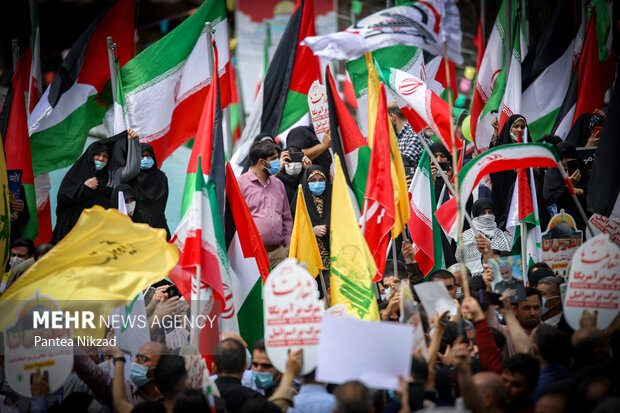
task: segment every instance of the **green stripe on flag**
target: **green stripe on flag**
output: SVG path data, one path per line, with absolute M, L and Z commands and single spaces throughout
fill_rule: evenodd
M 189 208 L 192 204 L 194 195 L 194 191 L 201 191 L 201 186 L 196 182 L 200 181 L 196 179 L 196 173 L 187 173 L 184 186 L 181 208 L 180 218 L 182 219 Z
M 207 0 L 197 10 L 174 30 L 155 43 L 150 46 L 137 56 L 125 64 L 122 69 L 122 73 L 125 92 L 128 95 L 153 85 L 172 75 L 182 68 L 182 65 L 195 47 L 197 41 L 204 29 L 204 22 L 209 21 L 214 26 L 225 18 L 225 5 L 223 1 Z
M 259 277 L 238 311 L 238 316 L 239 330 L 241 335 L 248 345 L 251 350 L 255 342 L 264 336 L 263 312 L 262 291 L 262 277 Z
M 287 94 L 286 102 L 278 134 L 283 132 L 292 126 L 303 116 L 309 112 L 307 100 L 308 99 L 307 95 L 295 91 L 289 90 Z
M 20 232 L 22 237 L 28 238 L 34 240 L 37 238 L 38 232 L 38 221 L 37 217 L 36 196 L 34 184 L 28 184 L 22 183 L 23 187 L 23 191 L 22 196 L 25 199 L 30 217 L 26 224 L 20 227 Z
M 357 151 L 358 160 L 357 164 L 357 168 L 351 181 L 352 189 L 356 197 L 360 210 L 362 210 L 367 181 L 371 150 L 368 146 L 360 146 Z
M 559 106 L 558 108 L 528 124 L 528 132 L 530 136 L 533 140 L 539 140 L 544 136 L 551 133 L 551 132 L 561 108 Z
M 88 98 L 86 103 L 75 110 L 61 122 L 55 125 L 34 134 L 30 138 L 32 153 L 33 176 L 70 166 L 76 161 L 81 154 L 90 128 L 100 124 L 107 109 L 100 102 L 102 97 L 93 95 Z M 78 131 L 83 131 L 82 135 L 74 139 L 66 139 L 66 137 L 75 137 Z M 102 93 L 109 92 L 110 88 L 107 84 Z M 63 146 L 58 145 L 58 139 L 63 139 Z

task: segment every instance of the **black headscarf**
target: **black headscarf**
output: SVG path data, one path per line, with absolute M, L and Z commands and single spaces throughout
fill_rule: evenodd
M 331 203 L 331 197 L 332 191 L 331 184 L 328 173 L 325 173 L 324 169 L 317 165 L 312 165 L 306 169 L 301 180 L 302 189 L 308 212 L 313 226 L 320 225 L 330 225 Z M 323 213 L 319 214 L 314 201 L 313 195 L 309 188 L 308 179 L 317 171 L 322 173 L 326 180 L 326 187 L 324 191 L 320 196 L 323 200 Z M 291 203 L 291 212 L 294 218 L 297 199 L 297 193 Z
M 494 204 L 492 200 L 487 198 L 479 198 L 478 200 L 473 203 L 472 210 L 472 214 L 474 218 L 480 216 L 484 210 L 491 209 L 495 214 L 495 209 Z
M 156 201 L 168 196 L 168 183 L 166 175 L 157 167 L 158 163 L 153 149 L 151 145 L 147 143 L 140 143 L 140 152 L 148 151 L 153 158 L 154 164 L 151 168 L 145 170 L 141 169 L 139 174 L 132 183 L 135 191 L 137 201 Z
M 303 150 L 305 149 L 311 148 L 321 143 L 315 133 L 313 126 L 300 126 L 290 130 L 286 140 L 288 146 L 294 146 Z M 324 171 L 329 171 L 332 163 L 332 157 L 329 151 L 325 150 L 316 158 L 312 161 L 314 165 L 318 165 L 322 167 Z
M 602 125 L 602 118 L 592 113 L 583 113 L 576 119 L 567 136 L 565 142 L 570 143 L 576 147 L 585 147 L 590 136 L 595 126 Z
M 575 147 L 572 143 L 566 142 L 561 142 L 556 145 L 556 150 L 560 159 L 564 158 L 573 159 L 577 158 L 577 151 Z
M 437 152 L 441 152 L 442 153 L 447 157 L 448 161 L 451 159 L 451 155 L 447 148 L 440 142 L 433 142 L 429 147 L 434 156 Z
M 503 127 L 498 136 L 497 140 L 491 142 L 490 148 L 498 146 L 507 144 L 516 143 L 512 138 L 510 134 L 512 126 L 518 119 L 523 119 L 525 123 L 525 127 L 527 127 L 527 122 L 523 116 L 519 114 L 514 114 L 507 119 Z

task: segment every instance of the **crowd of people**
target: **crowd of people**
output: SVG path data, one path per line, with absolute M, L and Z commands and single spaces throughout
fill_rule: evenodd
M 151 325 L 151 342 L 144 343 L 130 361 L 117 347 L 76 349 L 74 371 L 58 393 L 62 398 L 50 403 L 48 381 L 38 370 L 31 379 L 32 400 L 19 396 L 2 380 L 0 411 L 191 412 L 195 411 L 242 412 L 407 412 L 425 408 L 450 407 L 455 411 L 488 412 L 616 412 L 620 407 L 620 378 L 616 354 L 620 354 L 620 332 L 596 329 L 597 313 L 583 312 L 578 330 L 571 329 L 563 313 L 561 285 L 565 280 L 542 261 L 529 267 L 525 282 L 512 277 L 511 268 L 501 268 L 502 281 L 494 285 L 495 273 L 487 261 L 510 254 L 513 235 L 506 230 L 506 217 L 517 172 L 494 173 L 475 191 L 467 207 L 474 227 L 463 231 L 464 257 L 457 256 L 456 243 L 441 231 L 445 268 L 423 275 L 415 261 L 415 248 L 403 232 L 398 254 L 387 261 L 377 296 L 382 322 L 398 322 L 402 289 L 411 288 L 420 282 L 441 281 L 458 307 L 458 315 L 428 314 L 422 306 L 420 315 L 428 352 L 413 355 L 409 377 L 400 377 L 400 390 L 371 389 L 359 380 L 337 385 L 316 380 L 315 371 L 300 377 L 303 361 L 301 350 L 289 353 L 285 371 L 277 371 L 267 354 L 264 339 L 248 344 L 240 335 L 224 333 L 208 368 L 211 375 L 207 393 L 190 385 L 188 365 L 181 346 L 166 345 L 166 331 Z M 238 177 L 239 185 L 261 237 L 272 268 L 287 257 L 298 196 L 304 197 L 325 270 L 317 285 L 322 298 L 329 302 L 330 234 L 331 197 L 331 137 L 328 131 L 320 142 L 312 127 L 303 126 L 291 129 L 284 149 L 275 137 L 259 134 L 250 149 L 245 172 Z M 165 215 L 169 186 L 149 144 L 140 143 L 132 130 L 91 144 L 67 173 L 58 192 L 57 222 L 51 243 L 37 245 L 16 233 L 11 244 L 9 268 L 3 288 L 9 288 L 29 267 L 71 231 L 83 209 L 96 205 L 120 209 L 119 198 L 133 221 L 168 230 Z M 554 144 L 580 200 L 588 190 L 588 171 L 578 159 L 576 170 L 569 167 L 577 157 L 575 145 L 597 146 L 597 125 L 605 115 L 599 111 L 576 123 L 567 140 L 547 135 L 540 140 Z M 396 105 L 390 105 L 389 114 L 406 167 L 415 168 L 425 150 L 421 138 L 449 179 L 453 175 L 449 151 L 433 138 L 432 129 L 415 133 Z M 549 221 L 550 210 L 574 212 L 575 206 L 558 171 L 551 169 L 534 171 L 542 225 Z M 172 283 L 165 281 L 149 288 L 144 300 L 149 318 L 190 310 Z M 520 141 L 528 125 L 525 118 L 514 114 L 499 131 L 497 124 L 491 147 Z M 490 302 L 486 294 L 517 286 L 524 290 L 525 301 L 514 302 L 504 293 L 499 304 Z M 431 167 L 438 205 L 450 198 L 435 163 Z M 18 219 L 24 205 L 10 204 Z M 578 214 L 574 213 L 579 229 L 586 225 Z

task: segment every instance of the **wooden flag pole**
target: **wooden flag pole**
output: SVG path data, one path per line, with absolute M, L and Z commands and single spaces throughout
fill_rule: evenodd
M 458 233 L 457 240 L 458 246 L 457 253 L 460 260 L 460 266 L 461 274 L 465 275 L 462 277 L 463 287 L 463 292 L 466 299 L 470 297 L 469 280 L 467 276 L 467 271 L 464 260 L 462 221 L 463 212 L 461 206 L 460 199 L 458 173 L 458 163 L 456 147 L 456 140 L 454 128 L 453 109 L 453 98 L 450 72 L 447 45 L 445 41 L 443 45 L 445 71 L 446 69 L 447 86 L 450 122 L 450 133 L 452 148 L 451 154 L 452 156 L 452 165 L 454 180 L 454 195 L 457 211 L 457 229 Z

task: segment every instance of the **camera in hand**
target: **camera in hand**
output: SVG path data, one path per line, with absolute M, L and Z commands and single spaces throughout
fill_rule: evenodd
M 290 155 L 291 162 L 297 163 L 298 162 L 302 162 L 304 154 L 302 153 L 304 152 L 289 152 L 289 157 Z
M 451 166 L 449 162 L 438 162 L 440 166 L 444 172 L 448 172 L 451 168 Z

